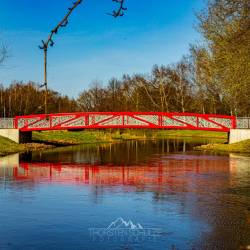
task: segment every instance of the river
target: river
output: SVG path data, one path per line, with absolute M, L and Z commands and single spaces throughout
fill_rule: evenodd
M 83 146 L 66 147 L 40 152 L 9 156 L 0 159 L 0 250 L 61 250 L 110 249 L 195 250 L 211 249 L 220 250 L 235 250 L 250 244 L 250 156 L 245 155 L 205 153 L 192 151 L 195 144 L 176 140 L 158 140 L 156 141 L 129 141 L 121 143 Z

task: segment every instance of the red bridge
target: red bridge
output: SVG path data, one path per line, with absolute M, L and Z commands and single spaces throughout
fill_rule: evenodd
M 232 116 L 188 113 L 176 113 L 154 112 L 83 112 L 81 113 L 46 114 L 48 115 L 43 114 L 24 116 L 18 116 L 9 121 L 9 127 L 18 129 L 23 132 L 28 131 L 59 130 L 68 130 L 91 129 L 118 128 L 151 129 L 177 129 L 200 130 L 205 130 L 229 132 L 231 129 L 236 128 L 236 117 Z M 1 126 L 1 118 L 0 120 L 0 128 Z

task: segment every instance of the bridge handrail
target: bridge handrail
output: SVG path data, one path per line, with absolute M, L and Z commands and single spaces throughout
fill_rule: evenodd
M 14 129 L 15 127 L 15 118 L 0 118 L 0 129 Z
M 102 112 L 98 111 L 88 111 L 86 112 L 69 112 L 61 113 L 41 114 L 34 114 L 17 116 L 13 117 L 15 118 L 23 118 L 28 117 L 26 118 L 41 116 L 41 117 L 50 116 L 62 116 L 75 114 L 76 115 L 80 115 L 103 114 L 113 114 L 132 115 L 155 115 L 153 114 L 160 115 L 176 115 L 189 116 L 214 117 L 226 118 L 230 118 L 237 117 L 229 115 L 213 114 L 204 114 L 200 113 L 184 112 L 168 112 L 148 111 L 150 112 L 144 111 L 106 111 Z
M 239 129 L 250 129 L 250 117 L 237 117 L 236 120 L 236 127 Z

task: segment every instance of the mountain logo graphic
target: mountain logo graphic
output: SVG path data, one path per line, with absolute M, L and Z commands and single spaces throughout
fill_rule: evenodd
M 111 223 L 107 228 L 108 230 L 111 229 L 130 229 L 134 230 L 143 229 L 143 228 L 140 223 L 134 224 L 130 219 L 129 221 L 125 221 L 124 219 L 120 217 L 121 218 L 119 218 L 112 222 Z

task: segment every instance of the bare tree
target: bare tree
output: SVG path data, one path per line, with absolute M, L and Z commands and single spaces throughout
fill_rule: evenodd
M 154 107 L 158 109 L 161 107 L 157 104 L 157 101 L 155 101 L 153 95 L 152 96 L 153 92 L 154 91 L 151 91 L 153 88 L 154 87 L 151 81 L 149 81 L 145 78 L 138 75 L 136 77 L 135 75 L 134 81 L 135 79 L 135 84 L 137 84 L 137 86 L 142 87 L 145 91 L 147 96 L 151 102 Z
M 60 28 L 65 27 L 67 26 L 69 22 L 69 18 L 72 13 L 83 1 L 84 0 L 78 0 L 74 2 L 73 1 L 73 6 L 68 8 L 68 11 L 61 21 L 56 25 L 54 29 L 52 29 L 46 41 L 42 40 L 42 44 L 39 48 L 44 51 L 44 84 L 39 87 L 45 87 L 45 104 L 44 102 L 45 110 L 45 114 L 47 114 L 47 108 L 48 90 L 47 71 L 47 52 L 49 47 L 53 47 L 55 43 L 53 39 L 54 35 L 56 35 L 58 32 Z M 124 7 L 124 4 L 125 0 L 111 0 L 114 2 L 118 4 L 119 4 L 119 8 L 111 13 L 107 13 L 115 18 L 123 16 L 125 11 L 128 9 Z

